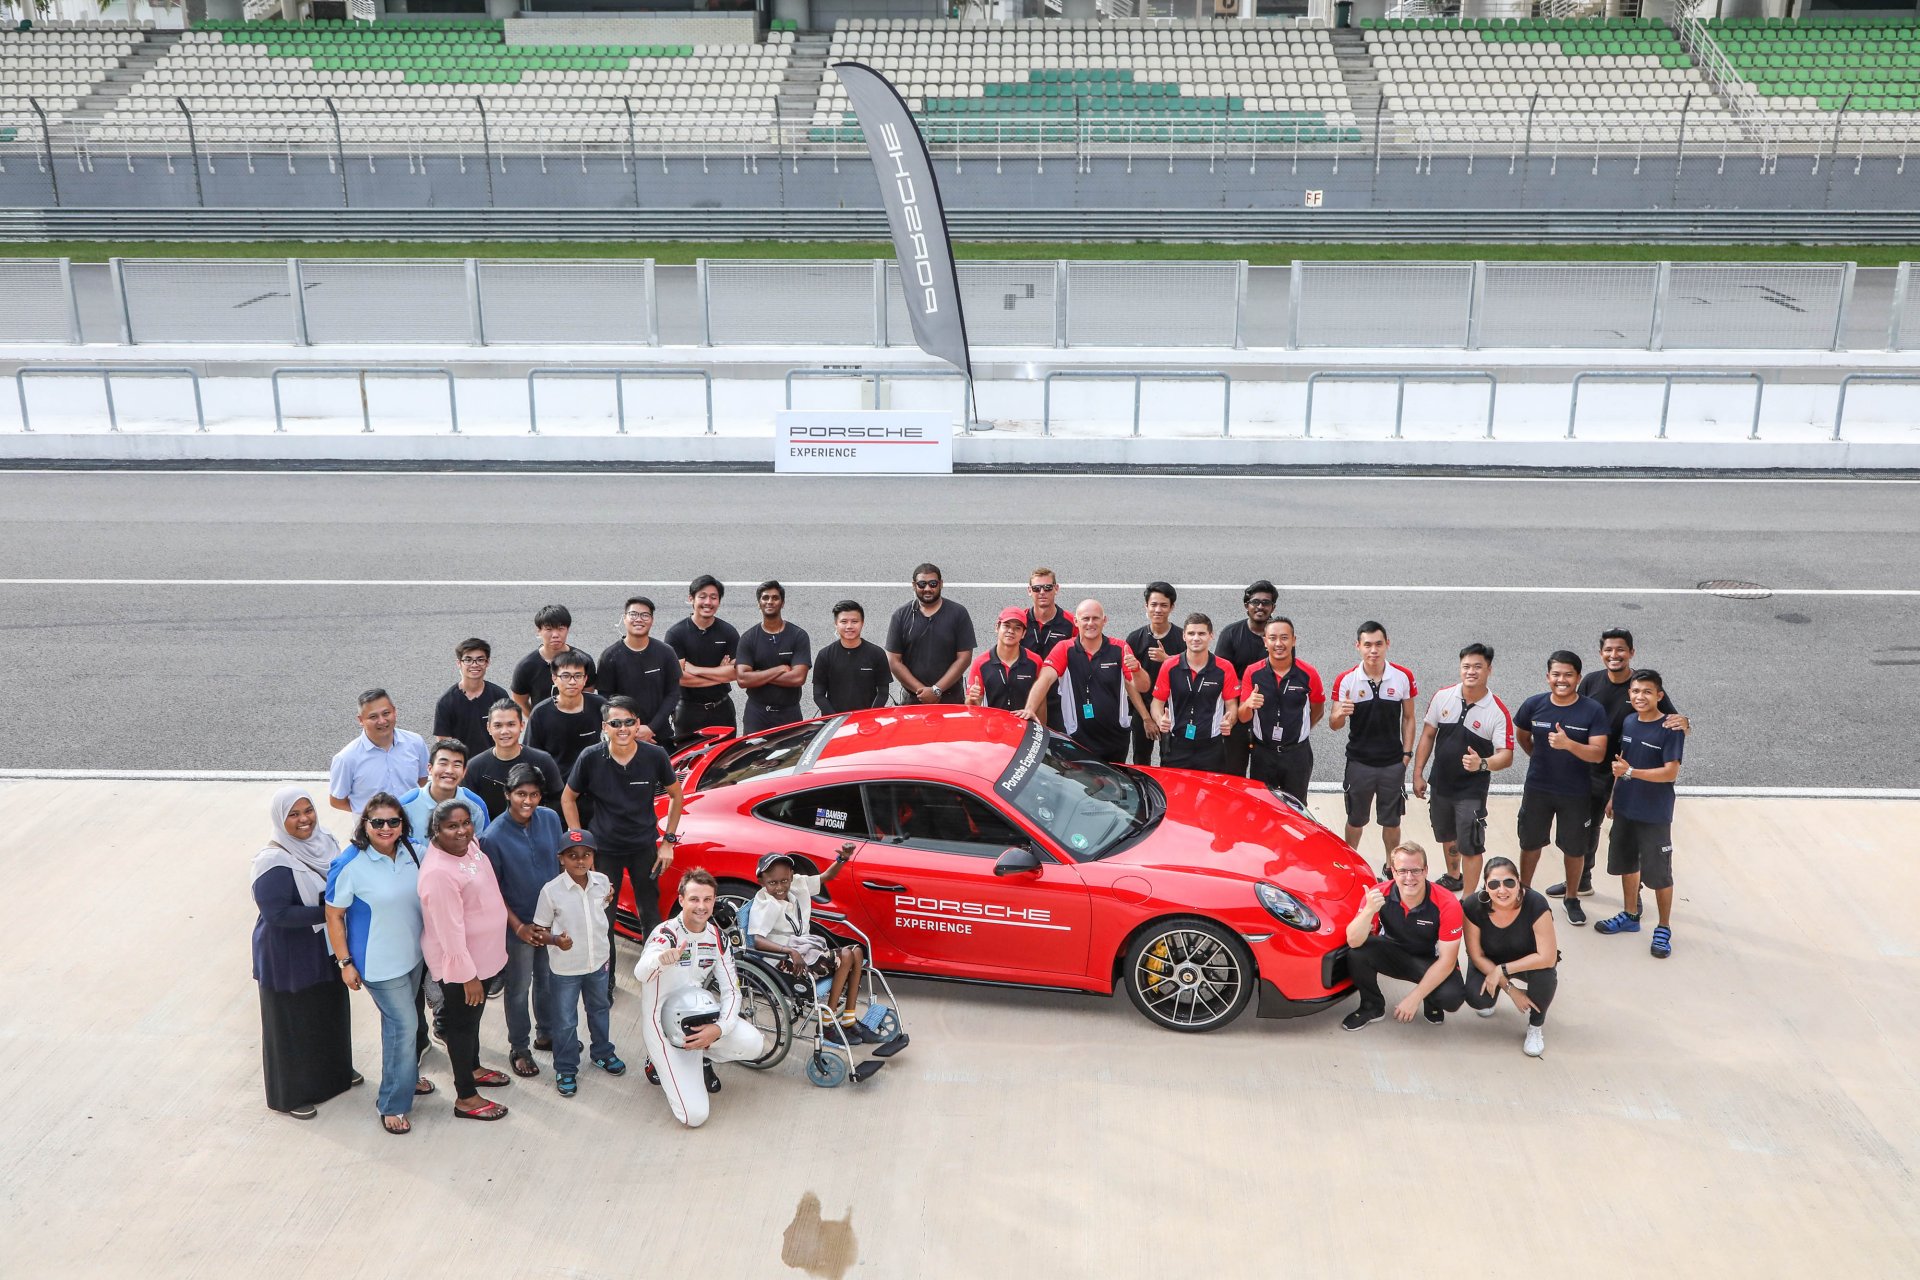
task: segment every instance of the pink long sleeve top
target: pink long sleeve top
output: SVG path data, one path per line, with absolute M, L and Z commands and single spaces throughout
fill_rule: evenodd
M 422 947 L 428 972 L 441 983 L 461 983 L 476 979 L 490 979 L 505 967 L 507 912 L 493 869 L 477 844 L 470 844 L 467 854 L 458 858 L 430 845 L 419 872 L 418 889 L 422 907 Z

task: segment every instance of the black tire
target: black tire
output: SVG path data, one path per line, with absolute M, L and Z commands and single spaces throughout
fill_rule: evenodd
M 735 922 L 728 941 L 734 946 L 744 948 L 748 913 L 752 899 L 758 891 L 758 887 L 748 882 L 729 879 L 719 881 L 716 897 L 717 903 L 726 903 L 734 909 Z
M 737 965 L 742 1001 L 740 1016 L 760 1030 L 768 1045 L 759 1059 L 741 1061 L 741 1065 L 756 1070 L 767 1070 L 783 1061 L 791 1047 L 793 1039 L 791 1012 L 777 980 L 754 962 L 742 962 Z
M 1258 974 L 1250 951 L 1238 937 L 1217 923 L 1193 917 L 1176 917 L 1154 922 L 1139 933 L 1127 952 L 1121 976 L 1130 999 L 1147 1019 L 1169 1030 L 1193 1033 L 1208 1032 L 1226 1026 L 1244 1011 L 1254 992 Z

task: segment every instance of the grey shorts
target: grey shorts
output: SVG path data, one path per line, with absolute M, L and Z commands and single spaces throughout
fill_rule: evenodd
M 1379 824 L 1384 827 L 1398 827 L 1401 823 L 1405 806 L 1405 764 L 1374 766 L 1348 760 L 1345 766 L 1343 787 L 1346 798 L 1346 821 L 1348 826 L 1358 828 L 1367 825 L 1371 811 L 1376 811 Z
M 1644 888 L 1654 890 L 1668 889 L 1673 886 L 1671 825 L 1622 819 L 1615 816 L 1610 830 L 1607 871 L 1611 875 L 1640 874 Z
M 1518 841 L 1522 850 L 1542 850 L 1551 839 L 1565 857 L 1584 857 L 1591 851 L 1594 833 L 1590 796 L 1584 794 L 1576 796 L 1559 795 L 1527 788 L 1523 793 L 1517 824 Z
M 1435 838 L 1443 843 L 1454 842 L 1458 854 L 1464 857 L 1480 857 L 1486 850 L 1485 827 L 1486 814 L 1485 797 L 1476 795 L 1452 796 L 1431 792 L 1429 801 L 1430 819 Z

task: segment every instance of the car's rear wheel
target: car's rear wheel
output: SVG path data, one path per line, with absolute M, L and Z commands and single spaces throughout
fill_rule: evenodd
M 1155 922 L 1136 937 L 1125 958 L 1122 979 L 1133 1004 L 1150 1020 L 1166 1028 L 1184 1032 L 1207 1032 L 1227 1025 L 1243 1011 L 1253 995 L 1256 973 L 1252 957 L 1244 943 L 1223 927 L 1198 918 L 1177 918 Z

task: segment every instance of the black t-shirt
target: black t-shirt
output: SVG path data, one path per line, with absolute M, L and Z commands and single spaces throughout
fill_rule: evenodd
M 656 796 L 674 783 L 675 775 L 666 751 L 645 741 L 637 744 L 634 757 L 624 766 L 613 759 L 609 745 L 603 742 L 586 748 L 572 766 L 566 785 L 578 795 L 591 799 L 594 813 L 588 825 L 603 853 L 649 852 L 657 845 Z
M 1613 683 L 1605 669 L 1584 674 L 1578 687 L 1579 694 L 1599 702 L 1606 711 L 1610 728 L 1608 749 L 1601 761 L 1589 765 L 1595 794 L 1604 794 L 1614 783 L 1610 762 L 1621 752 L 1623 726 L 1628 716 L 1634 714 L 1628 697 L 1631 680 Z M 1657 710 L 1669 715 L 1678 713 L 1670 699 L 1663 692 Z
M 927 616 L 916 601 L 901 607 L 892 617 L 887 634 L 886 652 L 901 656 L 906 667 L 920 685 L 931 685 L 942 677 L 962 651 L 973 651 L 976 647 L 975 631 L 967 610 L 956 602 L 944 599 L 932 617 Z M 958 703 L 964 700 L 964 680 L 956 678 L 951 688 L 945 690 L 941 701 Z
M 516 664 L 512 674 L 510 688 L 512 693 L 526 697 L 531 707 L 553 696 L 554 686 L 551 670 L 551 662 L 537 647 Z M 586 660 L 586 688 L 595 686 L 596 667 L 591 656 L 581 651 Z
M 1255 664 L 1265 661 L 1268 655 L 1263 633 L 1256 633 L 1245 618 L 1229 625 L 1219 634 L 1214 649 L 1215 655 L 1229 663 L 1236 672 L 1244 672 Z
M 1544 896 L 1532 889 L 1524 889 L 1519 914 L 1510 924 L 1503 928 L 1492 924 L 1492 906 L 1482 902 L 1478 894 L 1470 895 L 1463 906 L 1464 916 L 1479 929 L 1482 952 L 1486 959 L 1496 964 L 1512 963 L 1534 954 L 1537 949 L 1534 934 L 1534 924 L 1543 915 L 1550 914 L 1551 908 Z
M 665 637 L 680 659 L 696 667 L 717 667 L 734 660 L 738 654 L 739 632 L 728 623 L 718 618 L 705 630 L 700 629 L 690 616 L 675 623 Z M 682 698 L 686 703 L 709 708 L 730 701 L 731 684 L 698 688 L 682 686 Z
M 581 710 L 573 712 L 562 711 L 552 697 L 536 706 L 529 716 L 524 743 L 551 754 L 561 772 L 566 773 L 584 750 L 601 739 L 602 727 L 601 710 L 605 701 L 596 694 L 585 694 Z
M 652 731 L 657 742 L 666 742 L 672 735 L 672 716 L 681 699 L 679 656 L 670 644 L 650 637 L 647 647 L 637 652 L 628 647 L 624 638 L 614 643 L 600 654 L 595 689 L 603 697 L 625 696 L 633 698 L 639 704 L 639 715 Z
M 462 784 L 479 796 L 491 815 L 507 813 L 507 780 L 512 767 L 524 763 L 534 766 L 541 773 L 543 790 L 542 805 L 560 814 L 560 795 L 564 782 L 563 774 L 553 757 L 543 750 L 523 745 L 519 753 L 510 761 L 501 761 L 491 748 L 473 757 L 469 762 Z
M 1166 636 L 1155 638 L 1149 625 L 1143 625 L 1126 636 L 1126 644 L 1146 673 L 1149 690 L 1154 687 L 1161 669 L 1168 661 L 1178 660 L 1184 652 L 1184 639 L 1180 628 L 1170 626 Z M 1148 651 L 1157 644 L 1169 656 L 1158 661 L 1148 658 Z
M 885 705 L 891 681 L 886 652 L 877 645 L 863 639 L 855 648 L 849 649 L 836 638 L 816 654 L 812 672 L 813 697 L 820 715 L 830 715 Z
M 739 639 L 738 661 L 757 672 L 784 665 L 810 666 L 812 661 L 811 643 L 807 631 L 787 621 L 778 635 L 767 632 L 763 623 L 749 628 Z M 793 710 L 801 706 L 802 688 L 767 684 L 748 691 L 746 696 L 753 705 L 768 709 Z
M 485 682 L 478 698 L 469 699 L 457 683 L 444 693 L 436 704 L 433 725 L 433 737 L 453 737 L 464 743 L 471 757 L 490 748 L 492 741 L 486 725 L 488 713 L 495 703 L 508 698 L 508 693 L 490 682 Z

